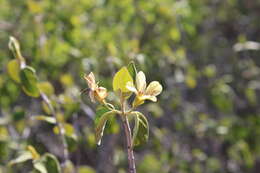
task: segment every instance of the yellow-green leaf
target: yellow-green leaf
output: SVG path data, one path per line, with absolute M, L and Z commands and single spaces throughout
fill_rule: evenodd
M 39 94 L 39 90 L 37 84 L 37 78 L 35 72 L 35 71 L 32 67 L 26 66 L 25 68 L 21 70 L 20 75 L 22 87 L 23 91 L 28 95 L 32 97 L 38 97 L 40 93 Z
M 79 173 L 95 173 L 95 170 L 92 168 L 88 166 L 80 166 L 78 170 Z
M 47 104 L 43 101 L 41 103 L 43 111 L 47 114 L 50 115 L 51 113 L 51 111 Z
M 67 87 L 71 87 L 72 86 L 74 82 L 73 77 L 69 74 L 65 74 L 60 77 L 60 81 L 62 84 L 63 85 Z
M 35 169 L 36 170 L 40 172 L 41 173 L 48 173 L 46 168 L 44 164 L 41 160 L 36 160 L 33 164 L 33 165 Z
M 65 135 L 68 137 L 72 137 L 70 138 L 76 139 L 77 137 L 75 133 L 74 128 L 71 124 L 67 123 L 63 124 L 63 126 L 65 131 Z M 53 130 L 55 134 L 59 134 L 59 130 L 58 126 L 55 126 L 53 129 Z
M 52 124 L 56 124 L 56 119 L 53 117 L 41 115 L 39 115 L 31 117 L 36 120 L 46 121 L 47 122 Z
M 33 146 L 29 145 L 28 147 L 27 145 L 27 149 L 31 154 L 33 159 L 35 160 L 40 158 L 40 155 Z
M 32 152 L 27 151 L 23 151 L 23 153 L 22 151 L 16 159 L 10 161 L 9 164 L 10 166 L 15 164 L 22 163 L 28 160 L 32 160 L 33 158 L 32 154 L 30 153 Z
M 13 80 L 18 83 L 20 83 L 21 79 L 20 81 L 20 75 L 19 77 L 20 70 L 19 63 L 16 59 L 12 59 L 14 60 L 9 61 L 7 65 L 7 71 L 12 80 Z
M 126 87 L 127 82 L 133 82 L 133 80 L 127 68 L 126 67 L 122 67 L 115 75 L 113 79 L 113 87 L 114 91 L 120 90 L 121 92 L 126 93 L 124 92 L 129 92 L 129 91 Z
M 54 94 L 54 89 L 51 83 L 47 82 L 39 82 L 38 85 L 39 90 L 46 94 L 46 95 L 50 96 Z

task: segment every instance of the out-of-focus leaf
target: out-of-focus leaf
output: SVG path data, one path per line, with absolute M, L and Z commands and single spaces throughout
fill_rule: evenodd
M 162 163 L 158 159 L 158 157 L 153 154 L 150 153 L 146 155 L 145 156 L 142 161 L 141 161 L 139 166 L 138 169 L 139 172 L 144 172 L 155 173 L 160 172 L 162 167 Z
M 196 79 L 192 76 L 191 77 L 190 75 L 186 77 L 185 81 L 187 86 L 192 89 L 196 87 L 197 83 Z
M 63 124 L 63 126 L 65 130 L 65 135 L 74 139 L 78 138 L 77 137 L 75 133 L 74 128 L 71 124 L 67 123 Z M 53 130 L 55 134 L 59 134 L 59 130 L 58 126 L 55 126 L 53 129 Z
M 73 77 L 69 74 L 65 74 L 60 77 L 60 82 L 67 87 L 69 87 L 73 85 L 74 84 Z
M 37 84 L 37 78 L 35 72 L 35 70 L 31 67 L 28 66 L 26 67 L 25 68 L 21 70 L 20 75 L 22 87 L 23 91 L 28 95 L 32 97 L 38 97 L 40 93 L 39 94 L 39 90 Z
M 26 114 L 24 109 L 22 107 L 18 106 L 16 108 L 15 106 L 14 112 L 12 114 L 12 120 L 15 121 L 19 121 L 24 119 L 25 118 L 25 114 Z
M 48 173 L 46 168 L 44 164 L 41 160 L 38 160 L 34 162 L 33 165 L 35 169 L 41 173 Z
M 170 36 L 173 41 L 178 42 L 180 40 L 181 36 L 179 31 L 178 28 L 175 27 L 171 29 L 170 32 Z
M 36 169 L 42 173 L 61 173 L 61 168 L 59 163 L 57 159 L 54 155 L 47 153 L 45 154 L 38 160 L 34 162 L 34 165 L 35 169 Z
M 101 138 L 102 138 L 106 123 L 109 118 L 115 114 L 115 111 L 110 111 L 103 113 L 99 119 L 98 116 L 97 117 L 98 119 L 94 121 L 97 123 L 95 123 L 96 125 L 95 131 L 96 141 L 99 146 L 101 143 Z
M 68 148 L 69 152 L 73 152 L 77 149 L 78 143 L 77 139 L 78 139 L 76 135 L 77 134 L 75 134 L 71 136 L 67 136 L 66 134 L 65 138 L 68 145 Z
M 22 163 L 26 161 L 34 159 L 33 158 L 33 157 L 31 153 L 32 152 L 26 151 L 24 151 L 20 154 L 19 155 L 16 159 L 10 161 L 9 164 L 10 166 L 15 164 Z
M 71 173 L 75 171 L 75 168 L 72 162 L 70 161 L 66 161 L 62 167 L 62 173 Z
M 41 103 L 43 111 L 47 114 L 50 115 L 51 113 L 51 111 L 47 104 L 43 101 Z
M 11 120 L 10 119 L 9 117 L 0 117 L 0 126 L 9 124 Z M 1 130 L 0 130 L 0 139 L 1 139 Z M 1 128 L 0 128 L 1 129 Z
M 79 173 L 95 173 L 96 171 L 92 168 L 88 166 L 80 166 L 78 170 Z
M 119 90 L 124 93 L 129 92 L 129 91 L 126 87 L 127 82 L 133 82 L 133 80 L 127 68 L 126 67 L 122 67 L 114 76 L 113 81 L 113 90 L 115 91 Z
M 150 103 L 146 105 L 147 110 L 153 114 L 151 115 L 153 115 L 158 118 L 159 116 L 160 118 L 163 114 L 163 110 L 158 104 L 154 103 Z
M 40 3 L 41 3 L 41 1 L 29 0 L 27 2 L 27 5 L 30 12 L 34 14 L 40 13 L 44 10 L 43 9 Z
M 54 89 L 51 83 L 47 82 L 39 82 L 38 85 L 39 90 L 46 94 L 46 95 L 50 96 L 54 94 Z
M 31 154 L 34 160 L 37 159 L 41 158 L 40 157 L 40 155 L 33 146 L 29 145 L 28 147 L 27 145 L 27 149 Z
M 16 38 L 15 38 L 11 36 L 9 39 L 9 45 L 8 43 L 9 48 L 12 52 L 16 59 L 20 61 L 21 64 L 19 65 L 23 67 L 25 66 L 25 60 L 22 56 L 21 52 L 20 51 L 20 47 L 19 43 Z
M 208 77 L 211 78 L 215 76 L 216 74 L 216 66 L 214 65 L 210 65 L 206 66 L 203 70 L 203 74 Z
M 247 41 L 243 43 L 236 43 L 233 47 L 234 51 L 239 52 L 239 51 L 252 50 L 259 50 L 260 48 L 260 44 L 259 42 L 251 41 Z
M 141 113 L 136 111 L 137 112 L 133 112 L 133 113 L 135 117 L 135 125 L 133 131 L 133 141 L 132 141 L 134 146 L 142 145 L 143 144 L 147 142 L 149 135 L 149 125 L 147 120 L 145 116 Z
M 15 82 L 19 83 L 21 82 L 19 74 L 20 72 L 20 68 L 19 63 L 16 59 L 12 59 L 14 60 L 9 61 L 7 65 L 7 71 L 9 75 Z
M 36 115 L 38 116 L 33 116 L 32 119 L 38 120 L 45 121 L 52 124 L 56 124 L 56 119 L 53 117 L 41 115 Z
M 10 137 L 7 129 L 5 126 L 0 126 L 0 140 L 6 140 Z

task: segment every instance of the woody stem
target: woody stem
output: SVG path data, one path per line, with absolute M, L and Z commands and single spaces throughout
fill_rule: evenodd
M 126 112 L 125 111 L 125 100 L 123 99 L 121 99 L 122 116 L 121 116 L 123 123 L 126 139 L 127 145 L 128 159 L 129 169 L 129 173 L 136 173 L 135 163 L 133 149 L 132 142 L 132 138 L 131 131 L 129 123 Z

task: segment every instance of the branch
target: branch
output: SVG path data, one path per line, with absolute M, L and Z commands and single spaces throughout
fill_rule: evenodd
M 125 112 L 125 103 L 124 99 L 121 99 L 122 116 L 121 117 L 123 122 L 125 134 L 126 136 L 127 145 L 128 159 L 129 169 L 129 173 L 136 173 L 135 161 L 134 156 L 132 142 L 132 138 L 131 131 L 129 123 L 127 116 L 127 114 Z
M 59 135 L 62 141 L 63 149 L 63 155 L 65 163 L 69 160 L 69 156 L 68 147 L 65 136 L 65 130 L 63 124 L 59 122 L 57 115 L 48 97 L 42 92 L 40 92 L 41 97 L 45 103 L 46 103 L 50 110 L 52 115 L 53 115 L 56 120 L 56 123 L 58 127 L 59 131 Z

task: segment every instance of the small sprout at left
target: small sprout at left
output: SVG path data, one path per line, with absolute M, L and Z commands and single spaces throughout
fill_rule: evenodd
M 94 101 L 97 100 L 102 103 L 103 103 L 105 98 L 107 97 L 108 93 L 107 94 L 107 89 L 103 87 L 99 87 L 95 80 L 95 77 L 93 73 L 92 72 L 89 74 L 84 76 L 84 77 L 87 82 L 88 86 L 90 90 L 89 91 L 89 95 L 92 102 L 96 102 Z
M 127 86 L 127 89 L 135 93 L 136 95 L 135 99 L 133 103 L 133 107 L 136 107 L 144 103 L 145 100 L 150 100 L 154 102 L 158 101 L 157 100 L 156 96 L 160 94 L 162 92 L 162 88 L 161 84 L 157 81 L 152 81 L 146 88 L 146 79 L 145 75 L 141 70 L 136 76 L 136 84 L 135 86 L 133 82 L 128 82 L 126 88 Z

